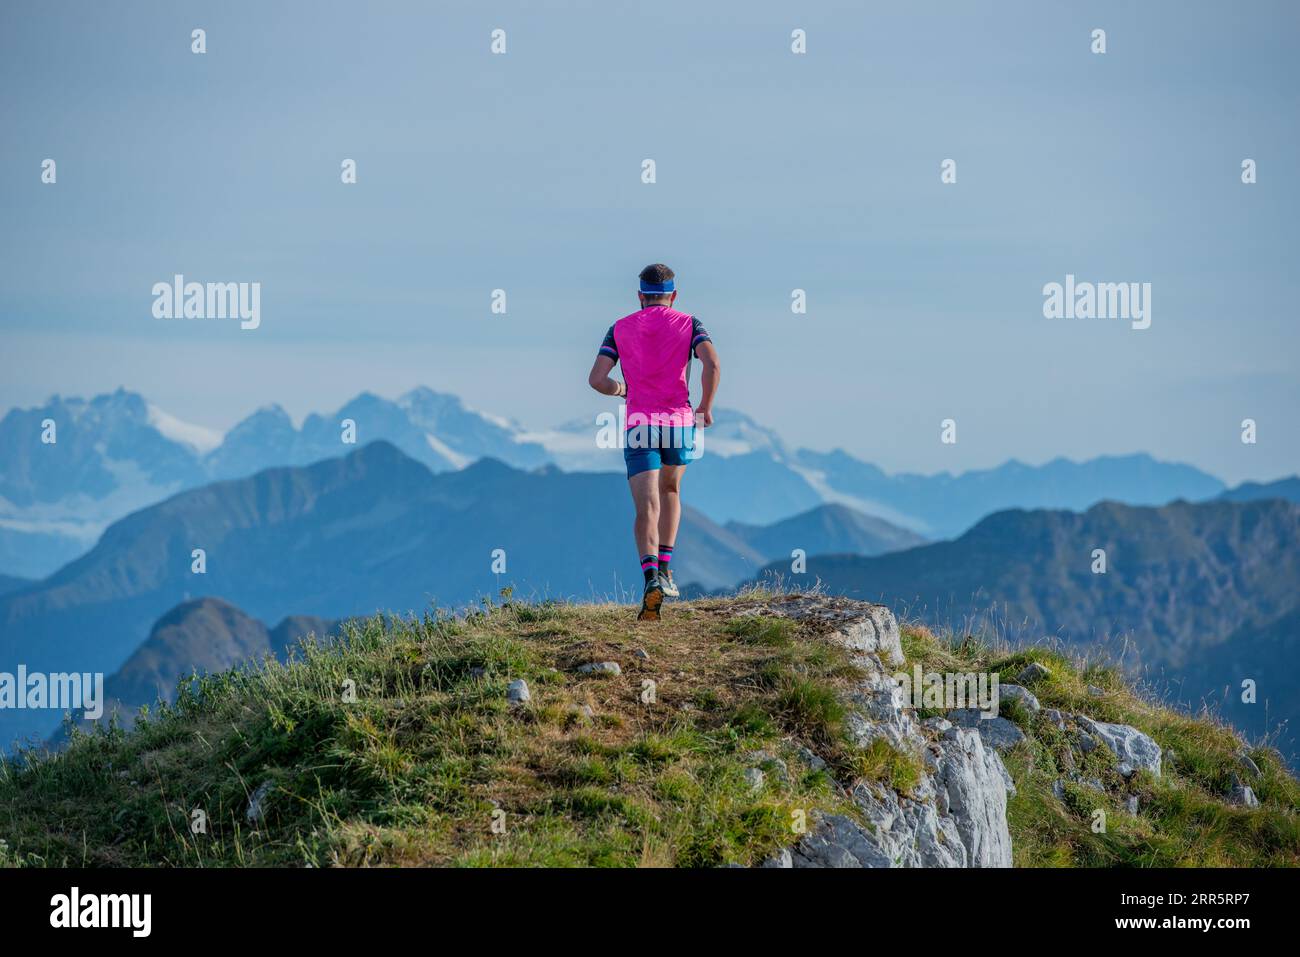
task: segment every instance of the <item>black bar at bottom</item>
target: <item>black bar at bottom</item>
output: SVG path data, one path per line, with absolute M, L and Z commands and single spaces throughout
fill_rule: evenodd
M 621 930 L 610 944 L 630 933 L 664 934 L 677 920 L 697 926 L 691 940 L 715 935 L 734 944 L 752 934 L 766 942 L 783 927 L 804 937 L 889 926 L 937 943 L 986 940 L 989 932 L 1046 930 L 1072 939 L 1186 937 L 1193 934 L 1228 942 L 1257 930 L 1280 932 L 1294 917 L 1295 874 L 1279 870 L 740 871 L 270 870 L 0 870 L 0 922 L 9 943 L 34 935 L 114 938 L 125 943 L 259 941 L 338 946 L 351 940 L 374 944 L 378 934 L 429 935 L 450 945 L 446 933 L 461 928 L 485 948 L 499 945 L 502 934 L 518 933 L 538 944 L 540 935 Z M 117 923 L 116 927 L 84 927 L 86 922 Z

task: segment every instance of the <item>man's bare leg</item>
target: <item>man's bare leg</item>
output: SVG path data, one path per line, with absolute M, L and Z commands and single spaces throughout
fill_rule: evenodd
M 658 543 L 661 563 L 660 576 L 665 585 L 666 594 L 675 595 L 677 590 L 672 582 L 671 568 L 663 563 L 666 548 L 671 549 L 675 544 L 680 522 L 681 511 L 680 487 L 686 469 L 686 465 L 674 466 L 665 465 L 660 469 L 658 484 L 659 508 L 658 531 Z
M 648 470 L 629 477 L 629 485 L 635 506 L 634 535 L 640 556 L 658 556 L 660 515 L 659 470 Z M 658 620 L 663 594 L 657 577 L 648 582 L 638 620 Z
M 653 555 L 657 556 L 658 552 L 661 505 L 659 490 L 659 478 L 660 470 L 647 470 L 633 476 L 628 480 L 635 507 L 634 535 L 640 556 Z

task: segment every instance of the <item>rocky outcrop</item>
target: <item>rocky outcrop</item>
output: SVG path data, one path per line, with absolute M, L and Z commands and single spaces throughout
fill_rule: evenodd
M 1095 721 L 1084 715 L 1075 715 L 1075 720 L 1087 732 L 1100 741 L 1114 753 L 1119 760 L 1121 773 L 1127 778 L 1135 769 L 1146 769 L 1159 778 L 1161 772 L 1161 749 L 1155 740 L 1132 726 Z
M 896 618 L 886 606 L 831 596 L 794 594 L 766 599 L 736 602 L 736 614 L 766 614 L 789 618 L 802 623 L 830 630 L 835 638 L 852 651 L 862 655 L 873 655 L 891 667 L 900 667 L 905 661 L 901 645 L 901 634 Z
M 1101 749 L 1110 751 L 1116 758 L 1115 769 L 1123 779 L 1130 779 L 1140 768 L 1159 778 L 1162 772 L 1162 757 L 1166 754 L 1154 740 L 1133 726 L 1097 721 L 1086 715 L 1066 713 L 1053 709 L 1042 709 L 1041 715 L 1059 730 L 1065 732 L 1069 748 L 1056 756 L 1063 776 L 1053 783 L 1052 792 L 1058 801 L 1068 803 L 1067 782 L 1104 794 L 1108 792 L 1107 782 L 1101 777 L 1081 771 L 1087 756 Z M 1129 815 L 1138 815 L 1141 806 L 1139 796 L 1128 792 L 1128 784 L 1121 784 L 1114 792 L 1114 797 Z M 1239 801 L 1244 804 L 1254 797 L 1234 790 L 1228 799 L 1231 804 Z
M 1042 706 L 1036 696 L 1026 688 L 1019 685 L 1006 683 L 999 686 L 999 694 L 1000 698 L 1014 701 L 1020 704 L 1027 710 L 1031 712 L 1038 712 Z
M 791 850 L 792 867 L 1009 867 L 1012 863 L 1012 847 L 1006 820 L 1007 796 L 1014 793 L 1014 785 L 996 752 L 985 747 L 975 730 L 951 727 L 925 746 L 926 773 L 911 793 L 904 795 L 884 785 L 858 783 L 850 794 L 866 825 L 841 815 L 828 815 L 819 820 L 811 833 Z
M 1243 782 L 1238 775 L 1233 774 L 1229 793 L 1227 800 L 1231 804 L 1237 806 L 1251 808 L 1259 806 L 1259 801 L 1251 787 Z
M 845 815 L 825 815 L 820 818 L 814 831 L 799 842 L 790 852 L 792 867 L 837 868 L 885 868 L 894 866 L 893 860 L 877 840 L 855 821 Z
M 939 792 L 941 809 L 945 807 L 955 822 L 968 856 L 968 865 L 979 867 L 1010 867 L 1012 862 L 1012 846 L 1006 819 L 1007 797 L 1015 793 L 1015 786 L 999 755 L 983 745 L 981 737 L 967 729 L 953 728 L 943 733 L 934 775 L 935 785 Z
M 601 662 L 592 662 L 584 664 L 578 667 L 578 671 L 580 674 L 618 676 L 622 673 L 621 667 L 617 662 L 609 661 L 603 661 Z
M 1017 683 L 1020 685 L 1027 685 L 1050 677 L 1051 673 L 1050 669 L 1038 662 L 1032 662 L 1021 671 L 1017 677 Z
M 997 716 L 989 717 L 977 709 L 955 709 L 948 712 L 948 718 L 956 725 L 975 730 L 986 745 L 1000 752 L 1008 750 L 1025 740 L 1026 736 L 1020 728 L 1008 719 Z
M 268 797 L 274 785 L 270 780 L 265 780 L 258 786 L 250 797 L 245 813 L 246 821 L 251 824 L 256 824 L 261 822 L 265 816 Z
M 799 595 L 758 601 L 737 610 L 743 613 L 780 615 L 813 626 L 844 646 L 863 675 L 845 699 L 849 709 L 846 725 L 851 741 L 863 748 L 882 738 L 896 749 L 916 757 L 924 771 L 908 794 L 882 784 L 842 782 L 860 813 L 861 822 L 845 815 L 822 815 L 795 846 L 763 863 L 768 867 L 1009 867 L 1013 859 L 1006 814 L 1008 794 L 1014 794 L 1014 785 L 996 749 L 985 744 L 979 731 L 940 721 L 917 722 L 892 674 L 905 663 L 898 623 L 885 606 L 832 597 Z
M 520 706 L 527 705 L 531 700 L 531 693 L 526 681 L 522 679 L 517 679 L 510 682 L 507 689 L 507 700 L 511 705 Z
M 762 864 L 766 867 L 1007 867 L 1012 865 L 1012 845 L 1006 817 L 1008 799 L 1016 789 L 1000 755 L 1027 739 L 1016 722 L 971 708 L 950 710 L 945 717 L 918 721 L 893 674 L 904 664 L 899 626 L 886 607 L 837 597 L 796 595 L 743 603 L 739 613 L 784 616 L 825 632 L 846 648 L 862 676 L 845 696 L 849 740 L 863 749 L 882 739 L 899 751 L 918 757 L 923 770 L 919 782 L 905 793 L 880 783 L 842 782 L 860 817 L 823 814 L 799 842 Z M 1105 747 L 1115 755 L 1118 772 L 1127 779 L 1140 769 L 1160 777 L 1162 749 L 1140 729 L 1042 707 L 1036 694 L 1026 686 L 1047 682 L 1053 673 L 1040 663 L 1031 663 L 1018 674 L 1016 684 L 1002 684 L 999 695 L 1020 705 L 1028 714 L 1040 713 L 1067 736 L 1077 756 Z M 1248 808 L 1258 802 L 1250 787 L 1235 779 L 1228 801 Z M 1095 791 L 1105 791 L 1102 779 L 1075 771 L 1071 762 L 1065 778 Z M 1137 796 L 1119 794 L 1126 812 L 1139 813 Z M 825 763 L 800 744 L 798 752 L 808 765 Z M 1066 799 L 1066 779 L 1053 786 L 1059 800 Z

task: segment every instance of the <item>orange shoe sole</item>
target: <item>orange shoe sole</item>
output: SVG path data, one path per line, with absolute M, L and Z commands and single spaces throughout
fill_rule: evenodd
M 664 597 L 661 589 L 652 589 L 644 593 L 641 609 L 637 617 L 637 621 L 660 621 L 660 610 Z

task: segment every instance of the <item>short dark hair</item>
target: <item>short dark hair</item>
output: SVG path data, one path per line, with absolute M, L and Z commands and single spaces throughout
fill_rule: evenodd
M 644 282 L 661 283 L 674 279 L 675 275 L 672 269 L 663 264 L 653 264 L 645 267 L 639 274 L 639 279 Z
M 644 282 L 661 283 L 674 279 L 675 274 L 671 268 L 663 264 L 652 264 L 644 268 L 639 275 L 639 279 Z M 672 293 L 661 293 L 657 294 L 643 293 L 646 302 L 667 303 L 672 300 Z

